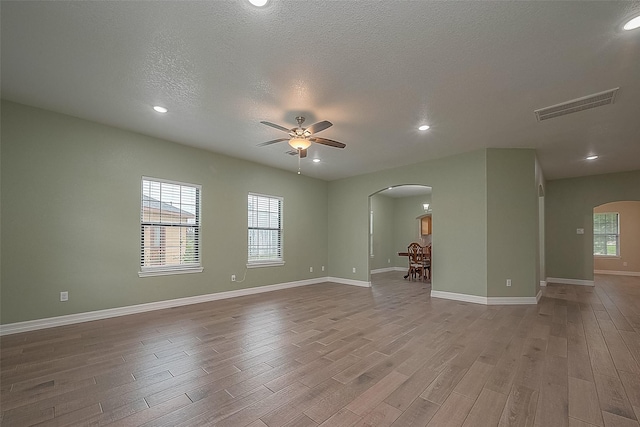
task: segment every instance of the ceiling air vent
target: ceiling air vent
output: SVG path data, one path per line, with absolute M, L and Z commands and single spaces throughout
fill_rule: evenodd
M 541 121 L 597 107 L 614 103 L 615 97 L 619 88 L 615 88 L 613 89 L 590 95 L 563 103 L 540 109 L 534 111 L 536 115 L 537 120 Z
M 287 151 L 284 153 L 288 154 L 292 156 L 297 156 L 298 154 L 297 150 L 289 150 L 291 151 Z

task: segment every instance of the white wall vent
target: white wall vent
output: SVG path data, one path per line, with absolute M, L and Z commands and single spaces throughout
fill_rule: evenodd
M 536 117 L 538 121 L 541 121 L 597 107 L 614 103 L 618 88 L 613 89 L 597 93 L 559 104 L 535 110 Z

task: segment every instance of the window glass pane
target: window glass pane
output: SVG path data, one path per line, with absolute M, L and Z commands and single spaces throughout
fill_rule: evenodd
M 145 270 L 156 268 L 167 268 L 185 266 L 200 266 L 199 240 L 200 208 L 200 186 L 142 179 L 141 223 L 141 265 Z
M 619 256 L 619 213 L 594 213 L 594 255 L 613 256 Z
M 250 194 L 248 198 L 248 261 L 282 261 L 282 239 L 281 235 L 282 231 L 281 227 L 282 215 L 282 198 Z

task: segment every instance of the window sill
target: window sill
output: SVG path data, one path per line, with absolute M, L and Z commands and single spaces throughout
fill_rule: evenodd
M 617 255 L 595 255 L 594 253 L 594 258 L 607 259 L 621 259 L 621 256 Z
M 283 261 L 265 261 L 263 262 L 251 262 L 246 264 L 247 269 L 248 268 L 254 268 L 269 267 L 282 266 L 286 263 Z
M 138 274 L 139 277 L 150 277 L 155 276 L 174 275 L 181 274 L 200 273 L 203 271 L 203 267 L 189 267 L 191 268 L 169 269 L 159 269 L 155 270 L 139 271 Z

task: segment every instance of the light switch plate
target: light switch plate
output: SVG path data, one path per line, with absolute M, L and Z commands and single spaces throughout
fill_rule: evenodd
M 578 234 L 583 235 L 584 233 L 584 228 L 577 228 L 576 230 L 576 234 Z

